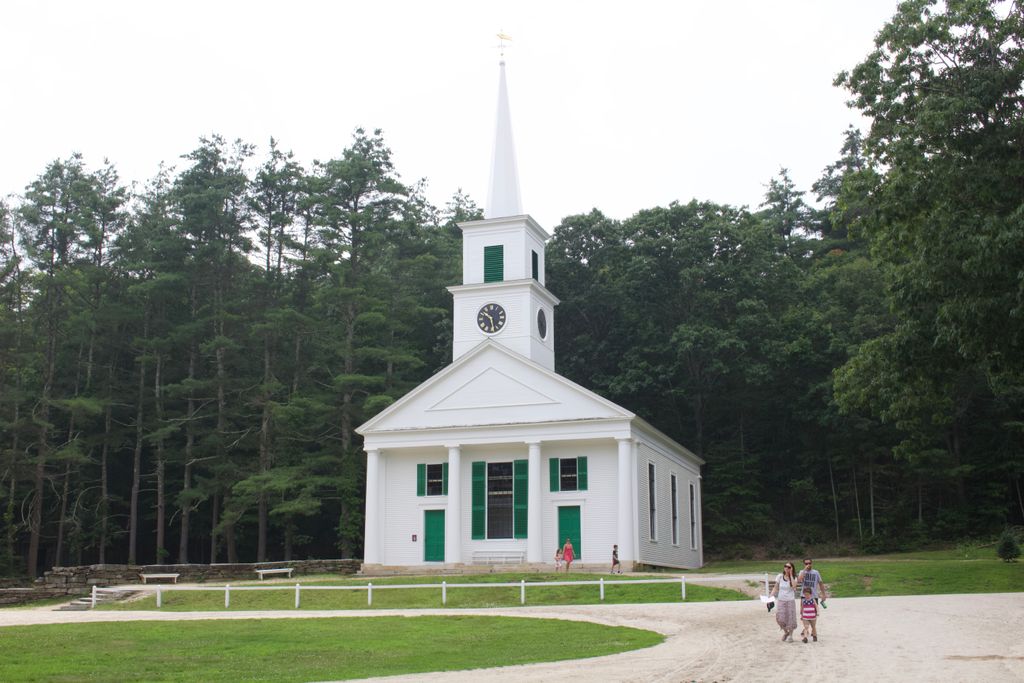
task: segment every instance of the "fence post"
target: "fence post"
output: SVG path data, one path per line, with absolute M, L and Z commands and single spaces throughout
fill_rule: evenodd
M 226 583 L 225 588 L 225 608 L 230 608 L 230 585 Z
M 158 583 L 156 594 L 156 608 L 162 608 L 162 590 L 160 585 Z
M 769 583 L 768 574 L 766 571 L 764 574 L 764 579 L 765 593 L 766 597 L 770 593 L 769 588 Z
M 684 574 L 681 578 L 681 598 L 684 602 L 686 598 L 686 578 Z
M 300 604 L 300 584 L 296 582 L 295 589 L 295 608 L 299 610 Z
M 521 579 L 521 604 L 525 604 L 525 579 Z
M 372 582 L 368 582 L 368 606 L 372 606 L 372 592 L 373 586 Z
M 445 606 L 446 604 L 447 599 L 446 592 L 447 588 L 446 585 L 446 581 L 442 581 L 442 605 Z
M 602 576 L 599 581 L 600 581 L 600 600 L 604 602 L 605 596 L 604 580 Z
M 94 583 L 91 590 L 91 608 L 95 609 L 97 601 L 97 588 Z

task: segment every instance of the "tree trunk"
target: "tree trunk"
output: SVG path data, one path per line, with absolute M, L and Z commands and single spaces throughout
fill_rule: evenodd
M 704 458 L 703 445 L 703 426 L 704 409 L 703 394 L 699 391 L 694 395 L 693 408 L 696 452 L 699 457 Z
M 156 443 L 156 466 L 155 470 L 156 478 L 156 547 L 155 552 L 157 564 L 162 564 L 168 555 L 165 545 L 165 514 L 166 510 L 165 495 L 165 457 L 164 440 L 162 436 L 158 436 Z M 157 354 L 155 361 L 154 395 L 155 403 L 155 415 L 157 423 L 157 430 L 161 430 L 164 425 L 164 418 L 162 384 L 162 354 Z
M 859 541 L 863 544 L 863 528 L 861 511 L 859 501 L 859 495 L 856 472 L 855 468 L 852 468 L 852 479 L 854 491 L 854 497 L 858 529 Z
M 1018 476 L 1015 481 L 1016 491 L 1018 500 L 1018 504 L 1020 509 L 1022 522 L 1024 520 L 1024 497 L 1022 494 L 1020 483 L 1020 476 Z M 12 498 L 13 500 L 13 493 Z
M 19 440 L 20 402 L 22 382 L 21 373 L 19 368 L 16 382 L 17 390 L 13 408 L 11 462 L 11 475 L 9 495 L 3 518 L 6 532 L 5 541 L 5 555 L 7 559 L 6 576 L 13 576 L 15 572 L 15 558 L 14 543 L 15 539 L 14 508 L 16 489 L 15 463 L 19 449 Z M 20 341 L 15 346 L 20 349 Z
M 923 483 L 919 475 L 918 481 L 917 492 L 918 494 L 917 498 L 918 506 L 918 524 L 923 526 Z
M 185 454 L 185 464 L 183 478 L 182 503 L 180 507 L 180 521 L 181 527 L 179 543 L 178 563 L 183 564 L 188 564 L 189 527 L 192 504 L 190 499 L 192 468 L 194 461 L 194 454 L 195 432 L 193 422 L 195 418 L 195 407 L 194 381 L 195 377 L 198 351 L 194 339 L 191 339 L 189 348 L 188 383 L 189 387 L 187 405 Z M 190 320 L 194 322 L 197 315 L 197 289 L 194 284 L 190 290 L 190 305 L 191 309 Z
M 62 489 L 60 511 L 58 523 L 58 530 L 55 553 L 54 566 L 62 566 L 64 540 L 69 492 L 69 486 L 71 466 L 70 460 L 65 464 L 65 471 L 63 477 L 63 485 Z
M 14 517 L 14 505 L 16 490 L 16 478 L 12 472 L 9 488 L 9 497 L 7 503 L 7 507 L 4 514 L 6 533 L 5 543 L 6 547 L 7 567 L 6 576 L 13 576 L 15 573 L 15 565 L 14 542 L 15 538 Z
M 108 390 L 108 396 L 104 419 L 104 435 L 101 448 L 100 499 L 99 509 L 100 531 L 98 563 L 106 564 L 106 550 L 108 543 L 109 513 L 108 466 L 108 459 L 112 425 L 112 402 Z
M 271 398 L 269 390 L 271 379 L 271 360 L 269 335 L 264 335 L 264 383 L 259 448 L 259 461 L 260 473 L 265 474 L 270 468 L 271 461 L 270 448 Z M 258 500 L 258 537 L 257 562 L 265 562 L 267 558 L 268 510 L 267 496 L 265 491 L 261 491 Z
M 947 435 L 947 448 L 952 458 L 956 474 L 954 479 L 956 487 L 957 502 L 961 510 L 966 509 L 967 503 L 966 487 L 964 477 L 962 473 L 962 456 L 959 419 L 954 416 L 953 422 L 952 426 Z
M 301 335 L 297 333 L 295 334 L 293 359 L 294 361 L 293 378 L 290 397 L 298 393 L 300 378 L 301 339 Z
M 218 542 L 218 532 L 217 528 L 219 523 L 219 512 L 220 498 L 218 494 L 214 493 L 212 498 L 211 521 L 211 534 L 210 557 L 210 564 L 217 564 Z
M 868 467 L 869 477 L 869 504 L 870 526 L 870 533 L 873 538 L 876 532 L 875 519 L 874 486 L 874 459 L 873 455 L 869 457 Z
M 288 562 L 292 560 L 294 530 L 292 520 L 288 519 L 285 524 L 284 553 L 284 561 Z
M 16 486 L 15 465 L 19 454 L 20 438 L 20 412 L 23 383 L 23 371 L 21 367 L 16 367 L 15 380 L 16 391 L 13 403 L 13 419 L 11 425 L 11 478 L 6 509 L 3 516 L 6 533 L 5 538 L 5 555 L 7 559 L 6 576 L 15 575 L 15 539 L 16 535 L 14 520 Z M 22 282 L 18 260 L 14 259 L 11 277 L 15 287 L 14 293 L 16 330 L 14 344 L 14 350 L 21 353 L 24 328 Z M 10 234 L 11 254 L 18 253 L 13 230 Z
M 230 492 L 226 491 L 222 496 L 225 522 L 224 523 L 224 539 L 227 552 L 227 562 L 233 564 L 238 562 L 237 549 L 237 545 L 235 535 L 235 525 L 230 514 L 230 505 L 231 499 Z
M 137 564 L 137 543 L 139 520 L 139 512 L 138 508 L 141 478 L 141 458 L 143 445 L 144 427 L 143 423 L 144 413 L 145 379 L 146 369 L 145 350 L 141 350 L 139 360 L 139 379 L 138 383 L 135 426 L 136 436 L 133 458 L 132 480 L 130 502 L 129 533 L 128 564 L 133 565 Z M 143 339 L 148 339 L 148 317 L 144 312 Z
M 34 475 L 34 495 L 32 499 L 29 524 L 30 534 L 27 562 L 27 572 L 30 578 L 35 578 L 38 574 L 38 557 L 42 527 L 42 514 L 46 463 L 49 453 L 49 416 L 53 382 L 55 375 L 56 345 L 57 337 L 56 322 L 52 319 L 56 314 L 51 312 L 47 342 L 46 367 L 43 386 L 39 404 L 38 425 L 37 460 Z
M 831 457 L 827 458 L 832 496 L 833 500 L 834 514 L 836 537 L 836 542 L 838 546 L 840 542 L 840 524 L 838 508 L 838 501 L 831 460 Z
M 226 456 L 225 442 L 227 433 L 226 382 L 225 351 L 222 345 L 218 345 L 215 352 L 217 399 L 218 412 L 217 417 L 217 450 L 219 458 L 222 462 Z M 228 562 L 237 562 L 237 553 L 235 545 L 234 524 L 230 516 L 225 516 L 224 527 L 224 538 L 227 546 Z M 215 327 L 215 333 L 224 338 L 224 327 L 222 292 L 218 289 L 216 296 L 217 305 L 219 314 Z M 227 494 L 225 494 L 225 511 L 227 508 Z

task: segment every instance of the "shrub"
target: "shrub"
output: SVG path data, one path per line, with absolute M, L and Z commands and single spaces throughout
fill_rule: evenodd
M 1006 562 L 1014 562 L 1021 554 L 1020 546 L 1015 536 L 1010 530 L 1005 530 L 999 540 L 997 546 L 997 555 Z

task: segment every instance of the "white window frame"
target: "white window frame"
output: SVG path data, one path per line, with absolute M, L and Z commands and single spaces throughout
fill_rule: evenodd
M 426 463 L 425 468 L 425 480 L 424 495 L 430 497 L 444 496 L 444 463 Z M 436 493 L 431 493 L 430 490 L 431 481 L 430 472 L 432 467 L 438 468 L 441 474 L 439 479 L 433 480 L 439 482 L 439 491 Z
M 559 476 L 558 480 L 559 486 L 559 492 L 574 493 L 580 491 L 579 484 L 579 477 L 578 458 L 574 457 L 569 458 L 558 458 L 559 464 L 558 463 Z M 563 487 L 564 480 L 562 470 L 562 463 L 570 460 L 575 471 L 573 475 L 574 481 L 574 488 L 568 489 Z
M 679 521 L 678 479 L 676 473 L 670 473 L 670 486 L 672 514 L 672 545 L 676 547 L 680 546 Z
M 697 510 L 697 494 L 695 485 L 693 481 L 688 481 L 689 487 L 690 539 L 690 550 L 697 550 L 697 526 L 696 522 Z
M 485 529 L 485 539 L 490 540 L 510 541 L 514 539 L 515 525 L 515 518 L 514 495 L 515 482 L 514 461 L 497 460 L 492 462 L 488 460 L 485 469 L 486 474 L 485 481 L 485 515 L 484 519 Z M 508 464 L 511 468 L 511 487 L 508 494 L 512 501 L 512 505 L 510 509 L 510 527 L 511 531 L 509 536 L 497 536 L 493 537 L 490 535 L 491 515 L 491 501 L 492 497 L 490 488 L 491 476 L 490 470 L 492 465 L 501 465 Z
M 657 505 L 656 496 L 657 490 L 656 486 L 657 478 L 657 465 L 652 461 L 647 461 L 648 466 L 647 470 L 648 478 L 648 495 L 649 499 L 648 503 L 649 523 L 649 540 L 653 542 L 658 542 L 657 525 Z

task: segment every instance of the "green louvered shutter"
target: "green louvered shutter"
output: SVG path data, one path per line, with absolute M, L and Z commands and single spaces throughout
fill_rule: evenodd
M 513 536 L 518 539 L 527 538 L 528 516 L 528 460 L 514 460 L 513 499 Z
M 499 282 L 503 281 L 503 245 L 484 246 L 484 282 Z
M 539 281 L 539 259 L 538 255 L 536 251 L 532 251 L 532 278 Z
M 426 464 L 417 464 L 417 496 L 426 496 Z
M 448 463 L 442 463 L 442 495 L 448 495 Z
M 577 457 L 577 490 L 584 491 L 588 489 L 587 456 Z
M 551 458 L 549 461 L 549 474 L 550 492 L 556 492 L 560 491 L 560 480 L 559 459 L 555 458 Z
M 472 512 L 471 535 L 472 539 L 485 539 L 486 505 L 486 463 L 482 461 L 472 462 L 472 491 L 471 508 Z

